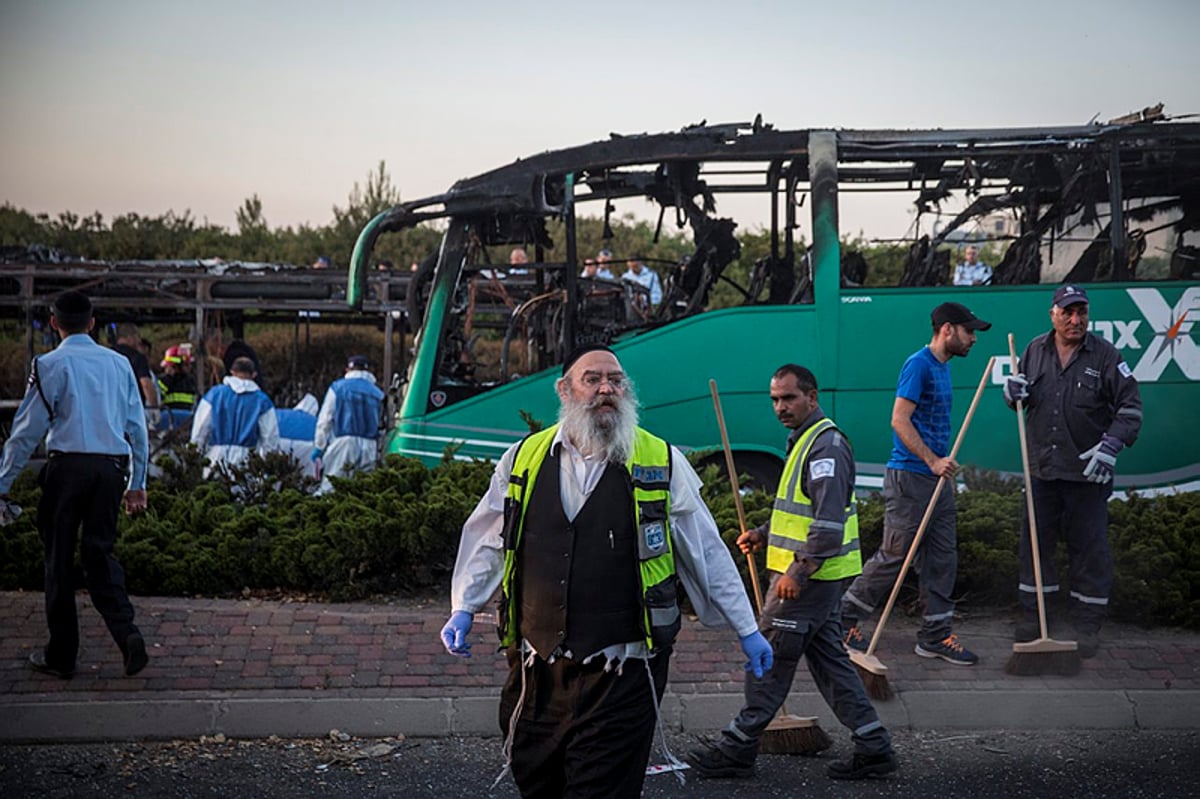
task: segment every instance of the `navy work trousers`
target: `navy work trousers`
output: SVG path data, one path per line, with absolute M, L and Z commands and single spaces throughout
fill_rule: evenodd
M 1113 558 L 1108 538 L 1108 501 L 1112 492 L 1112 484 L 1032 478 L 1031 483 L 1037 529 L 1044 596 L 1050 599 L 1060 592 L 1060 579 L 1054 556 L 1060 540 L 1066 543 L 1069 564 L 1070 605 L 1072 618 L 1080 630 L 1097 633 L 1105 616 L 1113 580 Z M 1027 514 L 1022 514 L 1022 536 L 1019 547 L 1019 595 L 1022 608 L 1031 615 L 1036 612 L 1036 592 Z

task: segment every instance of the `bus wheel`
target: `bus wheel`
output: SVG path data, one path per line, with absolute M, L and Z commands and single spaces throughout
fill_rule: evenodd
M 733 454 L 735 468 L 743 478 L 741 485 L 743 491 L 757 489 L 772 492 L 776 491 L 782 471 L 782 464 L 779 459 L 769 454 L 757 452 L 739 452 Z M 701 468 L 711 463 L 718 467 L 724 479 L 728 481 L 725 458 L 723 452 L 717 452 L 705 457 L 701 463 Z

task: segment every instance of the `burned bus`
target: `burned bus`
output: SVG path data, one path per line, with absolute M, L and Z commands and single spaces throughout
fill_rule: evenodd
M 996 356 L 979 409 L 960 453 L 960 462 L 1011 474 L 1021 472 L 1015 423 L 1000 394 L 1009 366 L 1006 333 L 1014 333 L 1019 347 L 1048 328 L 1053 284 L 1068 281 L 1086 286 L 1091 300 L 1091 329 L 1117 346 L 1141 384 L 1146 413 L 1141 439 L 1121 458 L 1117 488 L 1200 487 L 1200 435 L 1200 354 L 1193 329 L 1200 311 L 1200 124 L 1169 120 L 1156 108 L 1128 118 L 1074 127 L 940 130 L 778 130 L 762 122 L 689 126 L 675 133 L 627 135 L 533 156 L 456 183 L 444 194 L 404 203 L 379 214 L 361 231 L 352 259 L 347 301 L 362 303 L 370 254 L 380 236 L 427 222 L 445 231 L 440 245 L 409 282 L 407 304 L 413 337 L 411 360 L 396 382 L 396 415 L 386 450 L 433 461 L 444 457 L 494 459 L 537 424 L 553 422 L 558 406 L 553 386 L 564 356 L 583 342 L 607 342 L 637 384 L 643 425 L 686 450 L 719 450 L 720 440 L 708 380 L 718 383 L 738 470 L 770 485 L 781 470 L 785 439 L 767 400 L 768 377 L 783 362 L 805 363 L 819 377 L 822 407 L 854 441 L 861 486 L 879 486 L 891 446 L 890 419 L 897 374 L 904 359 L 930 338 L 930 311 L 945 300 L 958 300 L 992 323 L 967 358 L 952 363 L 957 425 L 990 358 Z M 630 203 L 652 204 L 656 238 L 667 220 L 686 228 L 687 253 L 663 268 L 661 302 L 651 304 L 637 281 L 584 276 L 579 224 L 601 220 L 607 238 L 612 216 Z M 838 202 L 868 193 L 910 210 L 916 232 L 903 243 L 903 270 L 888 286 L 871 283 L 869 255 L 847 251 Z M 1000 255 L 987 286 L 951 286 L 951 254 L 966 241 L 985 243 Z M 746 268 L 741 240 L 749 230 L 722 210 L 754 207 L 770 246 Z M 733 287 L 737 302 L 712 302 L 720 286 Z M 508 263 L 513 248 L 528 252 L 527 263 Z M 921 235 L 919 221 L 935 215 L 938 224 Z M 635 254 L 614 252 L 617 264 Z

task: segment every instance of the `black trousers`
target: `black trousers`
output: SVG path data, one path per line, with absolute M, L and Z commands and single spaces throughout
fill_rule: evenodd
M 719 747 L 735 761 L 748 764 L 756 760 L 762 735 L 785 701 L 791 689 L 801 657 L 805 658 L 817 689 L 843 726 L 850 730 L 855 752 L 868 755 L 892 753 L 891 737 L 882 724 L 844 647 L 844 633 L 841 623 L 841 597 L 849 579 L 834 581 L 809 580 L 796 599 L 780 600 L 775 589 L 779 576 L 774 574 L 760 627 L 775 653 L 774 666 L 761 679 L 748 672 L 745 677 L 743 709 L 721 736 Z
M 50 636 L 45 652 L 47 665 L 66 670 L 74 668 L 79 646 L 79 633 L 73 581 L 74 554 L 77 540 L 81 541 L 80 558 L 91 600 L 104 619 L 113 638 L 124 653 L 126 639 L 138 630 L 134 624 L 134 611 L 125 588 L 124 572 L 112 553 L 116 537 L 116 521 L 126 484 L 126 474 L 124 460 L 109 456 L 82 454 L 56 454 L 48 460 L 40 476 L 42 494 L 38 507 L 38 528 L 44 547 L 46 613 Z
M 622 675 L 604 671 L 604 657 L 586 666 L 564 658 L 550 664 L 535 656 L 533 664 L 525 668 L 525 698 L 514 735 L 511 766 L 514 779 L 524 799 L 635 799 L 640 798 L 656 724 L 654 696 L 660 698 L 666 687 L 670 652 L 666 651 L 648 660 L 654 683 L 653 696 L 645 662 L 633 658 L 625 663 Z M 519 654 L 511 648 L 507 654 L 511 669 L 500 702 L 500 728 L 505 735 L 522 689 L 522 667 Z
M 1060 594 L 1060 577 L 1054 557 L 1059 541 L 1066 542 L 1069 561 L 1070 616 L 1080 630 L 1098 632 L 1106 615 L 1109 596 L 1114 580 L 1114 562 L 1108 538 L 1108 502 L 1112 492 L 1112 484 L 1032 478 L 1032 488 L 1044 595 L 1049 599 Z M 1022 535 L 1019 545 L 1019 597 L 1022 607 L 1031 615 L 1036 613 L 1036 586 L 1032 564 L 1032 552 L 1027 513 L 1022 513 Z

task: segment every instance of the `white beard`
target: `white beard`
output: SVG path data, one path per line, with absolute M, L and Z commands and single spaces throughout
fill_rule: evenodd
M 635 433 L 638 422 L 638 403 L 632 384 L 627 382 L 623 396 L 610 395 L 597 397 L 590 403 L 567 397 L 561 404 L 558 420 L 564 434 L 581 453 L 595 457 L 601 457 L 608 463 L 624 465 L 632 455 Z M 615 404 L 616 413 L 598 413 L 596 407 L 608 403 Z

